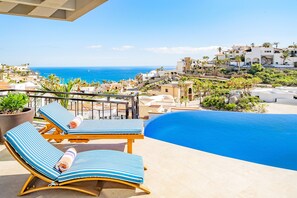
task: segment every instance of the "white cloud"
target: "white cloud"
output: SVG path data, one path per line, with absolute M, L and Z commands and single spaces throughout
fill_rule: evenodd
M 101 45 L 90 45 L 92 46 L 87 46 L 87 48 L 92 49 L 98 49 L 104 47 Z
M 112 48 L 112 50 L 117 51 L 125 51 L 135 48 L 134 46 L 130 45 L 123 45 L 125 46 L 117 47 Z
M 153 53 L 171 54 L 195 54 L 203 52 L 210 52 L 217 51 L 217 49 L 221 46 L 210 46 L 206 47 L 167 47 L 149 48 L 145 48 L 146 51 L 155 52 Z M 229 48 L 223 47 L 221 48 L 224 50 Z

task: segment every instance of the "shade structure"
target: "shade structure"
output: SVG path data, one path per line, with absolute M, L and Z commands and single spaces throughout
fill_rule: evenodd
M 51 19 L 69 21 L 73 21 L 87 13 L 107 1 L 108 0 L 0 0 L 0 14 L 16 15 L 21 16 L 33 17 Z

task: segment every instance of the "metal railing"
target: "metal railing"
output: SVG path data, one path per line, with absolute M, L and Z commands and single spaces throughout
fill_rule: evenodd
M 40 118 L 38 111 L 39 108 L 52 102 L 57 101 L 70 111 L 76 115 L 81 114 L 87 119 L 139 119 L 139 99 L 138 92 L 130 95 L 123 95 L 101 94 L 94 94 L 75 92 L 58 92 L 50 91 L 28 90 L 6 89 L 0 89 L 0 98 L 10 93 L 18 92 L 22 93 L 26 93 L 29 98 L 28 108 L 34 108 L 35 112 L 35 117 Z

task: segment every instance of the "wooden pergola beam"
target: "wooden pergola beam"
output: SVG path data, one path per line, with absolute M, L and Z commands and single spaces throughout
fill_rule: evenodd
M 69 21 L 73 21 L 85 14 L 109 0 L 0 0 L 0 14 L 4 14 L 21 16 L 41 18 L 60 20 Z
M 56 9 L 59 9 L 71 11 L 75 11 L 75 8 L 76 4 L 75 0 L 38 0 L 1 0 L 2 2 L 11 3 L 21 4 L 26 5 L 40 7 Z

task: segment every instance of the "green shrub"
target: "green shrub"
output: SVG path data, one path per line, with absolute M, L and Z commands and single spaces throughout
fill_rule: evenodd
M 239 100 L 238 104 L 237 104 L 239 108 L 243 111 L 252 111 L 254 107 L 258 105 L 261 100 L 257 97 L 251 96 L 246 96 L 240 99 Z
M 263 68 L 261 64 L 252 64 L 250 70 L 247 72 L 253 75 L 257 73 L 258 72 L 264 71 L 263 70 Z
M 217 109 L 222 109 L 225 105 L 225 97 L 219 96 L 212 96 L 214 95 L 205 97 L 202 103 L 202 106 L 205 107 L 211 107 Z
M 228 103 L 230 104 L 226 104 L 224 108 L 226 109 L 224 110 L 231 111 L 236 111 L 237 109 L 237 105 L 233 103 Z
M 29 99 L 27 95 L 26 94 L 18 93 L 13 93 L 15 94 L 9 93 L 8 95 L 1 98 L 0 99 L 0 114 L 12 114 L 20 112 L 22 112 L 25 106 L 29 101 Z
M 279 84 L 272 84 L 272 85 L 273 88 L 277 87 L 281 87 L 283 85 Z

